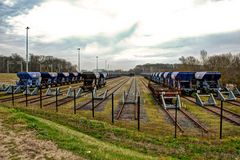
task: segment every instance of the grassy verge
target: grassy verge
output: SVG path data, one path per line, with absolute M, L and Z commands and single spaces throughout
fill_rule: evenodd
M 2 113 L 9 114 L 5 120 L 5 123 L 9 125 L 19 123 L 27 125 L 27 129 L 35 130 L 39 138 L 54 141 L 60 148 L 72 151 L 72 152 L 81 156 L 88 159 L 145 159 L 157 159 L 150 156 L 145 155 L 131 150 L 118 147 L 109 143 L 103 142 L 97 139 L 77 131 L 67 128 L 66 126 L 60 125 L 51 121 L 47 120 L 34 116 L 29 115 L 25 113 L 12 109 L 1 108 L 0 111 Z
M 94 120 L 89 120 L 85 118 L 72 115 L 68 115 L 37 109 L 34 110 L 22 107 L 14 109 L 15 119 L 25 119 L 29 127 L 36 130 L 39 133 L 40 137 L 52 140 L 62 148 L 67 149 L 84 157 L 92 159 L 98 159 L 98 157 L 105 159 L 109 157 L 116 159 L 139 159 L 144 156 L 143 159 L 150 159 L 157 156 L 163 158 L 170 157 L 178 159 L 219 159 L 220 157 L 223 159 L 234 159 L 240 156 L 240 140 L 239 136 L 228 137 L 221 141 L 217 139 L 186 137 L 182 136 L 177 139 L 172 137 L 160 136 L 155 136 L 148 134 L 122 128 L 116 127 L 106 123 Z M 122 150 L 123 148 L 127 149 L 126 153 L 124 152 L 114 152 L 119 149 Z M 84 141 L 86 134 L 88 142 Z M 29 116 L 29 114 L 33 115 L 38 117 Z M 110 147 L 105 148 L 105 144 Z M 88 155 L 90 150 L 92 154 Z M 40 118 L 49 119 L 45 120 Z M 54 121 L 52 122 L 48 121 L 49 120 Z M 144 157 L 147 155 L 150 157 Z

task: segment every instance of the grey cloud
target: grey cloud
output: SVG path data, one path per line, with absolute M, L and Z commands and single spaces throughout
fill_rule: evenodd
M 26 0 L 19 0 L 12 6 L 11 7 L 6 5 L 1 2 L 0 3 L 0 20 L 1 24 L 7 27 L 11 27 L 6 23 L 6 19 L 12 17 L 22 14 L 26 13 L 34 7 L 41 4 L 45 0 L 36 0 L 32 1 Z
M 72 45 L 76 44 L 77 43 L 82 46 L 84 47 L 88 44 L 96 42 L 97 43 L 102 46 L 105 46 L 114 45 L 125 39 L 126 39 L 132 36 L 135 32 L 138 26 L 138 23 L 135 23 L 127 29 L 120 32 L 113 36 L 107 36 L 103 34 L 101 34 L 89 37 L 69 37 L 65 39 L 62 40 L 61 43 L 68 43 Z
M 226 53 L 230 52 L 235 53 L 239 53 L 240 51 L 240 30 L 238 31 L 224 33 L 214 34 L 204 36 L 179 38 L 175 40 L 170 41 L 153 46 L 147 47 L 149 46 L 141 46 L 149 49 L 150 51 L 151 52 L 145 55 L 135 55 L 135 57 L 146 58 L 146 59 L 153 58 L 157 58 L 169 60 L 165 63 L 169 63 L 171 62 L 175 63 L 178 62 L 178 58 L 181 56 L 198 56 L 200 52 L 200 50 L 204 49 L 207 50 L 209 55 L 213 54 L 222 53 Z M 153 51 L 150 50 L 153 49 Z
M 135 57 L 146 58 L 159 58 L 163 57 L 166 58 L 170 58 L 174 56 L 174 52 L 165 52 L 161 51 L 163 52 L 159 51 L 157 53 L 153 53 L 146 55 L 135 55 Z
M 63 57 L 67 59 L 71 59 L 75 60 L 74 58 L 77 52 L 76 48 L 80 47 L 83 48 L 90 44 L 95 43 L 103 47 L 110 47 L 111 49 L 105 53 L 100 53 L 105 57 L 111 59 L 113 54 L 117 54 L 129 48 L 128 46 L 123 46 L 118 43 L 126 39 L 131 37 L 136 31 L 138 27 L 138 23 L 136 22 L 127 28 L 116 34 L 112 36 L 109 36 L 102 34 L 97 35 L 89 37 L 68 37 L 55 42 L 48 43 L 44 43 L 36 39 L 41 39 L 41 37 L 36 37 L 33 39 L 31 38 L 31 34 L 29 34 L 29 52 L 34 54 L 38 54 L 51 55 L 59 57 Z M 19 0 L 14 6 L 10 7 L 0 2 L 0 20 L 1 24 L 0 29 L 1 36 L 0 39 L 0 43 L 5 45 L 0 45 L 0 54 L 8 55 L 16 52 L 24 56 L 25 52 L 25 36 L 21 36 L 13 35 L 6 34 L 7 29 L 11 31 L 11 27 L 6 21 L 6 20 L 18 15 L 25 14 L 35 6 L 39 5 L 45 1 L 39 0 L 31 1 L 23 0 Z M 81 56 L 90 66 L 94 66 L 94 60 L 92 56 L 85 53 Z M 123 62 L 113 62 L 117 65 L 121 66 Z M 134 62 L 128 60 L 129 64 L 133 64 Z
M 159 45 L 148 47 L 143 47 L 151 49 L 148 55 L 135 55 L 135 57 L 146 58 L 146 60 L 150 58 L 156 58 L 165 59 L 162 61 L 168 63 L 172 62 L 173 63 L 178 62 L 178 58 L 181 56 L 188 56 L 192 55 L 199 56 L 200 50 L 204 49 L 207 50 L 209 54 L 229 52 L 240 51 L 240 31 L 236 31 L 234 32 L 222 33 L 203 36 L 197 37 L 189 37 L 181 38 L 171 41 L 159 44 Z M 106 37 L 108 36 L 99 36 L 89 37 L 85 39 L 77 38 L 73 38 L 67 39 L 59 44 L 55 43 L 46 45 L 46 44 L 39 45 L 39 43 L 35 43 L 40 48 L 35 51 L 41 50 L 41 48 L 44 48 L 43 50 L 48 50 L 48 52 L 54 52 L 59 51 L 58 54 L 63 56 L 67 54 L 65 53 L 75 52 L 75 48 L 79 47 L 84 47 L 88 44 L 94 43 L 95 42 L 103 46 L 111 46 L 111 50 L 105 53 L 102 53 L 104 57 L 111 57 L 115 54 L 119 54 L 123 51 L 130 49 L 139 48 L 138 46 L 124 46 L 118 45 L 118 42 L 129 37 L 125 36 L 121 36 L 124 38 L 117 41 L 113 40 L 116 37 Z M 128 28 L 129 34 L 127 35 L 131 36 L 134 32 L 130 32 L 130 28 L 134 28 L 134 25 Z M 84 58 L 87 59 L 92 57 L 92 55 L 88 55 L 86 54 Z M 128 62 L 132 65 L 136 63 L 133 62 Z M 122 35 L 120 33 L 115 35 Z M 152 48 L 155 51 L 151 51 Z M 43 46 L 48 47 L 47 49 Z
M 220 52 L 224 51 L 224 48 L 227 52 L 227 50 L 231 51 L 232 50 L 240 50 L 240 30 L 238 31 L 224 33 L 214 34 L 203 36 L 198 37 L 194 37 L 180 38 L 172 41 L 166 42 L 155 46 L 151 46 L 154 48 L 167 49 L 182 49 L 186 50 L 188 49 L 194 51 L 192 50 L 198 51 L 202 49 L 204 49 L 208 50 L 212 52 Z
M 13 26 L 9 25 L 6 21 L 8 19 L 12 17 L 26 13 L 30 10 L 35 6 L 40 5 L 45 0 L 36 0 L 32 1 L 26 0 L 18 0 L 12 7 L 8 6 L 1 2 L 0 3 L 0 25 L 1 23 L 0 30 L 0 35 L 1 33 L 0 39 L 0 43 L 7 47 L 1 47 L 1 52 L 0 54 L 6 54 L 6 55 L 11 53 L 20 51 L 21 52 L 23 51 L 22 47 L 25 43 L 24 41 L 25 37 L 21 36 L 10 35 L 6 34 L 6 31 L 11 29 Z M 10 48 L 11 50 L 8 49 Z
M 63 51 L 65 51 L 69 49 L 72 50 L 73 48 L 77 48 L 79 47 L 84 48 L 88 45 L 94 43 L 96 43 L 101 46 L 106 47 L 111 47 L 111 51 L 110 51 L 106 53 L 101 53 L 105 55 L 110 55 L 116 53 L 125 49 L 127 49 L 126 46 L 122 46 L 118 45 L 119 41 L 120 43 L 121 41 L 131 37 L 135 32 L 138 26 L 138 23 L 135 23 L 127 29 L 120 32 L 113 36 L 107 36 L 103 34 L 93 36 L 89 37 L 70 37 L 63 39 L 60 41 L 49 43 L 34 42 L 32 47 L 39 51 L 47 49 L 49 53 L 49 51 L 56 52 L 56 50 Z
M 114 38 L 115 43 L 121 41 L 123 39 L 125 39 L 131 37 L 136 31 L 138 27 L 138 23 L 133 24 L 129 29 L 128 29 L 116 35 Z
M 214 2 L 227 1 L 232 1 L 230 0 L 194 0 L 194 4 L 198 5 L 202 5 L 208 2 Z

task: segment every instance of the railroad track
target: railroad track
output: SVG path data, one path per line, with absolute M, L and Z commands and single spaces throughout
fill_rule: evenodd
M 126 102 L 122 104 L 118 112 L 117 113 L 116 119 L 120 119 L 120 118 L 123 114 L 126 118 L 133 117 L 135 119 L 137 119 L 137 108 L 136 104 L 133 103 L 136 101 L 138 89 L 137 85 L 137 81 L 135 77 L 134 77 L 131 82 L 130 87 L 129 87 L 126 95 L 125 96 L 125 100 Z M 134 102 L 130 104 L 129 102 Z
M 206 133 L 208 133 L 208 130 L 201 124 L 192 116 L 185 110 L 185 109 L 181 108 L 177 110 L 178 112 L 177 119 L 178 117 L 177 121 L 183 133 L 187 128 L 189 128 L 195 127 Z M 175 113 L 175 109 L 166 109 L 172 117 L 175 124 L 175 115 L 173 118 L 173 116 Z
M 123 82 L 123 83 L 118 86 L 117 87 L 117 88 L 113 90 L 110 94 L 108 94 L 106 98 L 98 102 L 94 107 L 95 108 L 96 108 L 105 101 L 106 101 L 108 97 L 109 97 L 117 91 L 126 83 L 127 83 L 129 79 Z
M 39 102 L 40 101 L 40 97 L 39 96 L 35 97 L 37 96 L 33 97 L 29 99 L 28 98 L 28 103 L 32 104 L 33 103 Z M 72 86 L 70 85 L 66 86 L 64 86 L 60 88 L 62 93 L 63 92 L 64 92 L 68 90 L 69 86 Z M 42 101 L 43 100 L 49 99 L 54 97 L 52 96 L 43 95 L 42 97 Z M 79 83 L 77 84 L 71 85 L 74 87 L 78 87 L 80 84 Z M 25 103 L 26 101 L 27 100 L 22 100 L 17 103 Z M 112 79 L 111 81 L 110 79 L 110 82 L 115 80 L 116 79 Z M 26 97 L 25 96 L 24 94 L 22 98 Z M 19 97 L 18 99 L 20 99 Z
M 64 97 L 64 98 L 58 100 L 59 102 L 58 101 L 59 105 L 58 103 L 59 106 L 67 103 L 71 101 L 73 99 L 71 98 Z M 51 101 L 53 102 L 49 102 L 49 103 L 44 105 L 44 106 L 48 106 L 56 103 L 56 101 Z M 53 98 L 53 96 L 46 96 L 46 98 L 44 98 L 44 100 L 47 99 Z M 113 81 L 117 80 L 116 79 L 112 79 L 107 81 L 109 83 L 111 83 Z M 40 101 L 40 97 L 39 99 L 35 100 L 32 102 L 29 103 L 34 103 Z M 83 96 L 84 96 L 90 93 L 91 92 L 87 92 L 82 95 Z M 68 87 L 67 89 L 61 91 L 67 91 Z M 76 88 L 72 88 L 74 89 L 78 89 L 78 87 Z M 106 86 L 108 86 L 107 84 Z
M 59 105 L 57 106 L 60 106 L 67 103 L 71 102 L 73 99 L 72 97 L 65 97 L 63 98 L 58 100 L 57 104 Z M 46 104 L 44 104 L 44 107 L 54 105 L 52 104 L 56 104 L 56 101 L 51 101 L 53 102 L 50 102 Z M 79 98 L 87 95 L 91 93 L 91 91 L 89 91 L 84 93 L 79 97 L 77 98 Z M 109 86 L 109 85 L 108 83 L 105 87 Z M 77 88 L 72 88 L 75 89 L 79 89 Z M 122 80 L 121 78 L 120 82 Z
M 240 126 L 240 115 L 237 114 L 225 109 L 223 109 L 223 119 L 224 119 L 229 122 L 238 126 Z M 212 113 L 218 116 L 219 117 L 221 116 L 220 112 L 221 110 L 219 106 L 204 106 L 201 108 L 203 108 Z M 187 100 L 192 103 L 196 104 L 192 97 L 181 97 Z
M 184 130 L 180 125 L 181 124 L 177 123 L 175 121 L 175 119 L 170 113 L 170 111 L 169 113 L 167 109 L 163 109 L 163 110 L 167 115 L 170 119 L 174 126 L 175 124 L 175 122 L 177 126 L 177 127 L 183 134 Z M 161 104 L 159 100 L 156 96 L 156 95 L 152 93 L 154 92 L 150 89 L 149 89 L 147 84 L 142 80 L 141 80 L 144 85 L 150 92 L 150 94 L 151 92 L 154 99 L 158 104 L 160 107 L 161 105 Z
M 4 98 L 0 99 L 0 102 L 5 102 L 13 100 L 12 99 L 12 97 L 6 97 L 8 98 Z M 20 99 L 25 98 L 25 95 L 21 94 L 23 95 L 18 95 L 14 96 L 14 100 L 16 100 Z M 40 101 L 40 97 L 33 96 L 35 97 L 33 98 L 28 99 L 28 101 L 39 99 Z M 63 86 L 61 87 L 62 91 L 66 90 L 70 85 L 66 85 L 68 86 Z M 25 100 L 21 100 L 23 101 L 19 101 L 18 103 L 24 103 L 27 101 Z M 44 89 L 42 89 L 43 92 L 47 90 L 45 87 Z M 80 85 L 79 82 L 78 84 L 74 84 L 74 86 Z M 48 97 L 50 96 L 42 96 L 42 98 Z M 34 97 L 29 95 L 28 95 L 28 97 Z M 52 87 L 55 88 L 57 87 Z
M 97 100 L 93 100 L 95 101 L 99 101 L 95 106 L 94 104 L 94 108 L 98 107 L 101 103 L 102 103 L 113 93 L 114 93 L 124 85 L 129 79 L 125 80 L 120 81 L 120 82 L 109 89 L 108 88 L 108 92 L 112 90 L 113 90 L 110 94 L 108 93 L 107 97 L 104 98 L 106 99 L 100 100 L 101 101 Z M 83 108 L 92 102 L 92 99 L 88 100 L 83 104 L 79 105 L 76 106 L 76 110 L 82 109 Z M 105 93 L 102 93 L 98 96 L 101 96 Z
M 184 127 L 182 126 L 186 125 L 183 123 L 189 123 L 195 126 L 206 133 L 208 133 L 208 130 L 193 117 L 185 110 L 186 109 L 181 108 L 179 109 L 178 110 L 178 116 L 177 116 L 179 120 L 178 120 L 177 124 L 176 124 L 178 128 L 183 134 L 184 131 Z M 175 118 L 175 116 L 172 116 L 175 114 L 175 110 L 173 109 L 163 109 L 165 112 L 169 117 L 173 123 L 174 124 L 176 123 Z M 141 80 L 141 81 L 146 88 L 148 88 L 151 93 L 153 93 L 148 87 L 146 83 L 145 84 L 144 80 Z M 160 106 L 161 105 L 159 101 L 155 95 L 153 94 L 152 94 L 154 98 L 157 102 Z M 180 124 L 181 122 L 183 124 Z M 180 123 L 179 122 L 180 119 Z
M 238 101 L 227 101 L 225 102 L 239 107 L 240 107 L 240 102 Z
M 6 98 L 2 98 L 1 97 L 0 102 L 5 102 L 13 100 L 12 99 L 12 97 L 8 97 Z M 14 99 L 24 98 L 23 97 L 23 95 L 17 95 L 15 96 L 14 94 Z M 25 96 L 24 95 L 24 97 L 25 97 Z

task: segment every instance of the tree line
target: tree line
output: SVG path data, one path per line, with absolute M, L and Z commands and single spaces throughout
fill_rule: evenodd
M 30 54 L 29 62 L 28 66 L 29 68 L 29 72 L 69 72 L 76 71 L 76 65 L 74 65 L 70 62 L 69 62 L 64 59 L 58 58 L 51 56 L 42 56 Z M 14 73 L 22 71 L 26 71 L 26 63 L 25 59 L 18 54 L 16 53 L 14 53 L 10 56 L 4 56 L 0 55 L 0 72 L 3 73 Z

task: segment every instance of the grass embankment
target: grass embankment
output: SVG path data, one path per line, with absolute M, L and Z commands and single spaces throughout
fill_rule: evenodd
M 150 159 L 157 156 L 161 158 L 201 159 L 219 159 L 220 157 L 223 159 L 234 159 L 240 156 L 240 137 L 228 137 L 221 141 L 217 139 L 211 139 L 188 137 L 180 137 L 175 140 L 172 136 L 168 137 L 159 135 L 160 136 L 155 136 L 148 134 L 122 128 L 116 127 L 106 123 L 94 120 L 89 120 L 85 118 L 72 115 L 68 115 L 47 111 L 37 109 L 35 110 L 20 107 L 20 108 L 11 110 L 11 114 L 13 114 L 12 122 L 24 121 L 31 129 L 35 129 L 41 138 L 52 140 L 61 148 L 69 150 L 84 157 L 92 159 L 136 159 Z M 48 119 L 48 120 L 41 119 L 43 118 Z M 122 148 L 128 149 L 126 151 Z M 35 116 L 30 116 L 29 114 L 33 115 Z
M 53 141 L 61 148 L 72 151 L 74 153 L 88 159 L 157 159 L 150 156 L 145 155 L 132 150 L 119 147 L 106 142 L 101 141 L 97 139 L 82 133 L 71 129 L 65 126 L 60 125 L 51 121 L 34 116 L 32 116 L 14 109 L 0 108 L 0 115 L 5 117 L 4 121 L 5 125 L 16 125 L 17 123 L 28 126 L 25 129 L 35 130 L 39 138 Z

